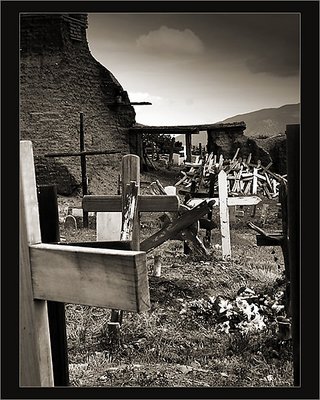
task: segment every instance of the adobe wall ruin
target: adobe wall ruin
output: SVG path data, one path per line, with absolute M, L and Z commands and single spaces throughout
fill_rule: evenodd
M 20 139 L 31 140 L 33 144 L 37 180 L 37 184 L 58 184 L 58 193 L 68 195 L 81 186 L 80 157 L 56 158 L 44 158 L 45 153 L 79 151 L 79 126 L 80 112 L 84 112 L 85 150 L 118 150 L 129 154 L 128 128 L 135 123 L 135 111 L 131 105 L 114 106 L 120 94 L 124 103 L 129 103 L 128 95 L 114 76 L 91 55 L 86 38 L 87 14 L 26 14 L 21 16 L 20 73 Z M 95 192 L 94 188 L 99 187 L 100 194 L 111 188 L 104 188 L 101 184 L 105 177 L 114 177 L 114 185 L 116 185 L 122 155 L 87 156 L 87 173 L 89 181 L 89 188 Z

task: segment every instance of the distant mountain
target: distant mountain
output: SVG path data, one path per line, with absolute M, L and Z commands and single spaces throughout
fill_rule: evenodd
M 286 124 L 294 124 L 300 122 L 300 103 L 296 104 L 291 104 L 282 106 L 278 108 L 271 108 L 263 109 L 248 113 L 237 115 L 218 122 L 227 123 L 244 121 L 247 127 L 244 133 L 247 137 L 256 138 L 270 137 L 285 132 Z M 196 146 L 199 142 L 203 144 L 207 142 L 207 137 L 206 133 L 201 133 L 192 137 L 192 144 Z M 175 139 L 184 142 L 184 135 L 179 136 Z
M 247 127 L 244 133 L 246 136 L 255 138 L 260 136 L 265 136 L 269 137 L 280 133 L 284 133 L 287 124 L 294 124 L 300 122 L 300 103 L 296 104 L 291 104 L 276 108 L 263 109 L 245 114 L 240 114 L 226 119 L 221 122 L 227 123 L 231 122 L 244 121 Z

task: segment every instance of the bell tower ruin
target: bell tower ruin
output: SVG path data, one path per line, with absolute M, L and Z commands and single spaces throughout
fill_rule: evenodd
M 45 153 L 79 151 L 79 120 L 80 112 L 84 114 L 85 150 L 117 150 L 126 153 L 130 152 L 128 130 L 135 124 L 135 112 L 130 103 L 127 93 L 109 70 L 100 64 L 90 53 L 86 35 L 87 23 L 87 14 L 21 14 L 20 25 L 20 139 L 31 140 L 33 144 L 37 180 L 37 184 L 58 184 L 58 193 L 69 195 L 81 186 L 80 157 L 52 158 L 45 157 Z M 87 158 L 87 173 L 89 181 L 89 188 L 95 192 L 95 187 L 99 187 L 100 193 L 115 189 L 121 157 L 121 154 L 92 156 Z M 102 187 L 106 175 L 109 179 L 114 177 L 114 187 Z

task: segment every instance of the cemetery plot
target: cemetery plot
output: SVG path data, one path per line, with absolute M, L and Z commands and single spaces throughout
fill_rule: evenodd
M 66 243 L 70 245 L 70 258 L 63 249 L 67 246 L 37 243 L 29 245 L 36 297 L 70 302 L 70 297 L 81 298 L 82 304 L 95 304 L 96 307 L 67 305 L 68 342 L 70 359 L 71 386 L 119 386 L 126 382 L 126 386 L 270 386 L 289 386 L 293 385 L 292 360 L 292 347 L 297 334 L 290 322 L 297 316 L 289 314 L 294 310 L 289 303 L 295 295 L 289 294 L 288 277 L 295 279 L 288 231 L 293 228 L 285 217 L 289 211 L 285 206 L 287 201 L 282 190 L 286 182 L 280 179 L 279 201 L 261 193 L 257 196 L 236 192 L 241 186 L 242 171 L 235 176 L 231 192 L 227 173 L 223 167 L 216 175 L 218 186 L 210 175 L 209 186 L 202 185 L 203 191 L 198 191 L 193 181 L 185 196 L 185 204 L 176 196 L 174 187 L 163 188 L 159 180 L 150 184 L 153 195 L 141 194 L 138 176 L 132 177 L 129 166 L 127 177 L 122 177 L 122 190 L 118 196 L 88 196 L 83 199 L 84 209 L 91 212 L 105 212 L 118 217 L 116 236 L 89 243 L 97 237 L 93 229 L 73 229 L 63 226 Z M 141 314 L 131 313 L 129 306 L 122 323 L 119 303 L 108 303 L 114 310 L 102 309 L 93 297 L 100 296 L 98 289 L 86 303 L 85 294 L 74 290 L 60 297 L 58 285 L 50 283 L 56 278 L 41 269 L 48 250 L 52 255 L 52 263 L 64 265 L 59 259 L 67 260 L 63 273 L 70 274 L 70 281 L 77 281 L 73 271 L 80 269 L 87 274 L 87 259 L 93 260 L 92 283 L 98 286 L 103 279 L 94 279 L 101 274 L 99 257 L 101 252 L 106 252 L 111 275 L 121 272 L 123 266 L 144 254 L 147 269 L 149 273 L 151 309 L 146 309 Z M 207 246 L 206 253 L 183 254 L 181 240 L 185 241 L 187 231 L 191 233 Z M 123 251 L 131 256 L 114 262 L 111 258 L 113 250 L 104 247 L 122 244 L 134 249 L 138 246 L 147 253 Z M 116 348 L 109 342 L 111 332 L 107 327 L 114 316 L 123 326 L 121 337 Z M 240 220 L 229 228 L 232 211 L 234 206 L 243 207 Z M 155 230 L 153 211 L 162 213 L 162 227 Z M 199 227 L 210 230 L 211 243 L 205 243 L 206 237 Z M 277 201 L 282 205 L 282 221 L 278 212 Z M 227 257 L 232 239 L 232 259 Z M 248 225 L 258 233 L 257 244 L 254 232 L 247 229 Z M 253 213 L 248 212 L 248 205 L 257 207 Z M 123 257 L 120 249 L 114 249 L 118 257 Z M 143 224 L 136 223 L 144 212 Z M 73 260 L 73 249 L 80 254 Z M 225 165 L 221 157 L 217 165 Z M 218 218 L 220 229 L 214 224 Z M 211 213 L 211 220 L 205 217 Z M 76 245 L 82 242 L 80 250 Z M 141 178 L 150 180 L 150 176 Z M 295 353 L 296 360 L 300 353 Z

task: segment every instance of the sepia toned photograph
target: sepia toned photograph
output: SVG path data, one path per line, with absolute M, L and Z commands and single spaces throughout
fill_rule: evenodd
M 302 18 L 300 12 L 164 11 L 94 11 L 84 2 L 83 10 L 33 11 L 19 12 L 19 388 L 118 388 L 245 389 L 249 388 L 286 389 L 301 387 L 301 97 Z

